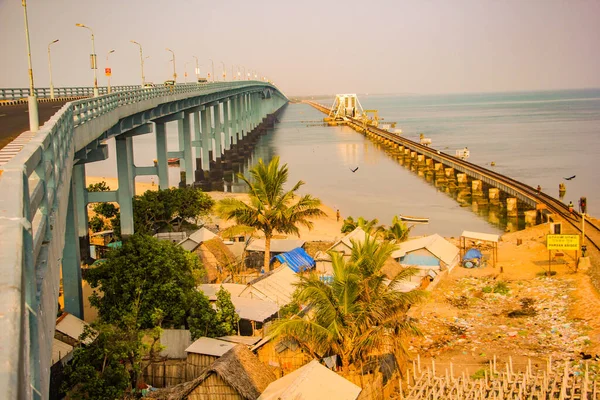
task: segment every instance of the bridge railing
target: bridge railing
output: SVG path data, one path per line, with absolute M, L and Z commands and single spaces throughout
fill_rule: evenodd
M 93 87 L 57 87 L 53 89 L 56 98 L 93 97 Z M 20 100 L 29 97 L 29 88 L 0 88 L 0 100 Z M 233 82 L 221 82 L 198 84 L 200 83 L 185 83 L 175 85 L 176 90 L 179 94 L 181 87 L 194 88 L 206 88 L 210 87 L 214 88 L 224 84 L 243 84 L 256 81 L 235 81 Z M 169 86 L 158 85 L 153 87 L 143 88 L 139 85 L 126 85 L 122 86 L 111 86 L 111 92 L 118 92 L 138 90 L 146 90 L 152 92 L 156 89 L 169 88 Z M 34 88 L 35 93 L 38 98 L 51 98 L 51 93 L 50 88 Z M 108 94 L 108 88 L 103 86 L 98 88 L 100 95 Z
M 225 90 L 260 85 L 275 88 L 268 83 L 253 81 L 186 84 L 116 91 L 112 94 L 74 101 L 64 105 L 32 138 L 17 154 L 0 169 L 0 257 L 3 267 L 0 273 L 0 314 L 3 318 L 0 334 L 0 386 L 6 398 L 41 398 L 41 392 L 46 390 L 48 371 L 39 369 L 47 367 L 39 359 L 39 353 L 48 354 L 53 340 L 47 338 L 54 327 L 54 315 L 48 311 L 55 307 L 58 293 L 59 266 L 65 241 L 64 223 L 66 216 L 75 147 L 75 128 L 122 106 L 162 97 L 167 101 Z M 187 93 L 191 96 L 177 96 Z

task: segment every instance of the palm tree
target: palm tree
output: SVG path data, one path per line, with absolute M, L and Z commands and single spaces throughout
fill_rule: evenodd
M 331 284 L 323 283 L 315 273 L 300 279 L 298 294 L 298 301 L 306 305 L 308 311 L 303 318 L 296 317 L 282 320 L 275 325 L 274 334 L 281 337 L 294 339 L 314 355 L 326 356 L 335 354 L 339 356 L 346 372 L 351 364 L 378 351 L 391 350 L 398 360 L 404 357 L 407 353 L 402 341 L 408 334 L 419 334 L 416 326 L 407 318 L 406 313 L 410 306 L 420 301 L 425 293 L 421 291 L 401 292 L 396 290 L 398 284 L 416 273 L 414 269 L 405 269 L 390 280 L 383 274 L 382 268 L 395 248 L 394 244 L 385 241 L 381 242 L 367 236 L 362 244 L 354 241 L 350 259 L 345 261 L 340 253 L 331 252 L 333 272 L 333 280 Z
M 219 201 L 216 206 L 216 213 L 224 219 L 236 221 L 236 225 L 228 229 L 228 233 L 245 233 L 257 231 L 263 232 L 265 239 L 265 246 L 264 265 L 265 271 L 270 270 L 270 243 L 275 232 L 300 236 L 297 225 L 303 225 L 310 229 L 313 225 L 311 218 L 320 217 L 326 214 L 318 208 L 321 204 L 320 200 L 309 195 L 304 195 L 298 198 L 294 195 L 305 182 L 299 181 L 288 191 L 283 190 L 288 178 L 288 171 L 287 164 L 279 167 L 279 157 L 274 157 L 267 166 L 260 158 L 258 163 L 250 172 L 252 179 L 248 180 L 241 174 L 237 174 L 249 187 L 250 205 L 239 200 L 230 198 Z
M 358 227 L 367 233 L 372 233 L 376 234 L 385 229 L 381 226 L 378 226 L 379 221 L 378 219 L 368 220 L 360 216 L 356 221 L 350 216 L 343 220 L 344 221 L 341 229 L 341 233 L 349 233 L 353 231 Z
M 384 230 L 384 238 L 387 240 L 393 241 L 396 243 L 402 242 L 407 240 L 409 236 L 410 232 L 414 225 L 411 225 L 410 227 L 397 216 L 393 216 L 392 223 L 388 229 Z

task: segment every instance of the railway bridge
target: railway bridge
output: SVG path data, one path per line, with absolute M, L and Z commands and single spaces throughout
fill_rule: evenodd
M 0 257 L 2 261 L 0 279 L 0 386 L 3 399 L 43 399 L 48 397 L 50 364 L 60 280 L 62 275 L 66 311 L 81 318 L 83 313 L 80 259 L 81 251 L 87 248 L 87 204 L 93 202 L 118 202 L 120 207 L 122 234 L 134 234 L 132 200 L 136 175 L 157 175 L 160 188 L 169 188 L 167 162 L 169 157 L 179 158 L 184 184 L 202 183 L 210 177 L 212 170 L 243 154 L 250 139 L 267 124 L 273 123 L 275 113 L 288 102 L 286 96 L 272 84 L 260 81 L 238 81 L 206 84 L 182 84 L 149 88 L 123 87 L 112 93 L 68 102 L 36 132 L 24 132 L 0 151 Z M 108 148 L 104 141 L 115 137 L 118 178 L 118 190 L 109 192 L 88 193 L 85 184 L 85 164 L 108 158 Z M 155 132 L 157 159 L 155 165 L 141 166 L 134 163 L 134 136 L 146 134 Z M 178 151 L 167 151 L 166 125 L 176 121 L 178 129 Z M 11 89 L 0 91 L 0 100 L 13 101 L 27 91 Z M 92 89 L 82 90 L 56 90 L 66 96 L 80 97 L 90 93 Z M 42 90 L 37 93 L 42 98 L 50 91 Z
M 509 177 L 430 147 L 426 146 L 383 129 L 365 124 L 358 118 L 346 116 L 340 122 L 349 126 L 368 137 L 396 150 L 413 165 L 427 173 L 436 175 L 436 184 L 439 178 L 447 184 L 456 185 L 457 189 L 468 190 L 472 196 L 482 199 L 487 195 L 489 203 L 498 203 L 500 199 L 500 191 L 505 194 L 507 213 L 508 217 L 517 217 L 519 204 L 528 209 L 524 212 L 526 221 L 535 222 L 539 213 L 543 212 L 549 221 L 560 222 L 572 232 L 576 232 L 582 236 L 582 243 L 590 246 L 596 251 L 600 250 L 600 227 L 575 210 L 571 215 L 567 206 L 561 201 L 526 184 Z M 306 103 L 327 115 L 331 115 L 332 109 L 316 102 L 308 101 Z M 487 186 L 487 193 L 483 190 Z

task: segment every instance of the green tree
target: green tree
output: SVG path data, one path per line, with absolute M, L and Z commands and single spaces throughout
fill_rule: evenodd
M 333 272 L 333 282 L 323 283 L 315 273 L 300 279 L 298 298 L 311 312 L 303 317 L 291 317 L 277 323 L 273 333 L 278 336 L 293 338 L 314 355 L 326 356 L 335 354 L 340 357 L 344 370 L 348 369 L 351 364 L 359 360 L 364 360 L 376 350 L 390 348 L 399 360 L 406 354 L 403 342 L 407 335 L 418 334 L 418 330 L 406 315 L 410 306 L 420 301 L 424 295 L 421 291 L 402 292 L 395 290 L 399 283 L 416 273 L 413 269 L 404 269 L 389 281 L 383 273 L 382 268 L 395 248 L 393 244 L 367 237 L 363 243 L 354 242 L 350 258 L 346 261 L 338 252 L 331 252 Z
M 118 208 L 115 204 L 111 203 L 98 203 L 93 207 L 93 211 L 97 214 L 109 219 L 114 217 L 117 213 L 118 212 Z
M 297 225 L 301 224 L 311 229 L 313 225 L 309 218 L 319 217 L 326 215 L 318 208 L 321 204 L 320 200 L 309 195 L 303 195 L 296 200 L 295 194 L 304 183 L 303 181 L 297 182 L 290 191 L 285 191 L 284 186 L 288 179 L 288 165 L 279 166 L 279 157 L 274 157 L 267 166 L 260 158 L 257 165 L 250 170 L 251 180 L 246 179 L 241 173 L 237 176 L 249 186 L 250 205 L 239 200 L 231 198 L 220 200 L 217 204 L 216 211 L 222 218 L 235 221 L 237 225 L 229 229 L 230 233 L 261 231 L 265 237 L 265 248 L 264 265 L 265 271 L 270 269 L 270 243 L 275 232 L 298 235 L 299 231 Z
M 167 241 L 159 241 L 153 237 L 135 234 L 123 243 L 122 247 L 109 252 L 106 262 L 86 272 L 86 279 L 94 290 L 89 302 L 98 309 L 100 317 L 106 322 L 121 325 L 125 316 L 131 313 L 139 298 L 139 310 L 137 320 L 141 329 L 154 328 L 153 315 L 159 309 L 164 315 L 164 325 L 178 327 L 186 324 L 192 302 L 198 298 L 195 288 L 204 272 L 200 265 L 198 257 Z
M 143 371 L 150 363 L 157 361 L 159 353 L 162 349 L 159 342 L 161 331 L 158 327 L 161 322 L 162 315 L 159 311 L 153 315 L 156 328 L 143 330 L 137 324 L 137 308 L 134 312 L 124 317 L 123 322 L 120 327 L 98 320 L 90 326 L 86 326 L 80 338 L 81 344 L 74 352 L 73 360 L 65 369 L 66 378 L 63 387 L 63 391 L 69 391 L 69 397 L 75 399 L 111 399 L 122 398 L 125 393 L 136 387 Z
M 103 192 L 112 190 L 110 188 L 105 181 L 101 181 L 96 183 L 88 185 L 88 189 L 87 187 L 88 192 Z
M 88 224 L 91 231 L 94 232 L 99 232 L 105 229 L 106 225 L 103 219 L 96 215 L 90 219 Z
M 231 294 L 222 287 L 217 293 L 216 310 L 216 321 L 217 337 L 236 334 L 239 320 L 239 317 L 231 300 Z
M 182 221 L 189 220 L 193 220 L 197 223 L 198 219 L 209 212 L 213 206 L 214 202 L 211 197 L 201 190 L 193 187 L 183 187 L 154 191 L 146 191 L 142 196 L 135 196 L 133 200 L 134 222 L 135 231 L 139 233 L 148 234 L 152 234 L 161 229 L 165 229 L 181 231 L 184 225 Z M 180 222 L 174 225 L 173 222 L 178 217 Z

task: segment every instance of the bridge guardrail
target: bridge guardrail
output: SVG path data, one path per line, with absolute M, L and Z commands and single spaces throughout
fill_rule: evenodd
M 93 96 L 93 87 L 58 87 L 54 89 L 54 94 L 56 98 L 67 97 L 80 97 Z M 0 88 L 0 99 L 5 101 L 26 99 L 29 95 L 29 88 Z M 34 88 L 36 97 L 41 98 L 51 98 L 51 92 L 50 88 Z M 127 85 L 125 86 L 112 86 L 111 89 L 112 92 L 126 91 L 140 89 L 140 85 Z M 100 95 L 108 94 L 108 87 L 98 87 Z
M 53 328 L 53 315 L 39 314 L 41 301 L 46 304 L 43 294 L 58 287 L 58 282 L 48 282 L 47 276 L 58 277 L 57 271 L 49 271 L 57 262 L 46 262 L 50 259 L 60 260 L 65 239 L 58 222 L 66 218 L 67 207 L 65 202 L 69 195 L 75 141 L 73 129 L 122 106 L 162 97 L 169 101 L 174 101 L 172 96 L 182 94 L 201 95 L 219 91 L 260 85 L 276 89 L 272 84 L 256 81 L 239 81 L 204 84 L 182 84 L 174 86 L 159 86 L 151 88 L 126 87 L 109 95 L 79 100 L 65 104 L 31 139 L 13 158 L 0 168 L 0 257 L 3 267 L 0 276 L 0 313 L 3 317 L 3 327 L 0 331 L 0 385 L 7 398 L 40 398 L 43 391 L 44 377 L 48 371 L 42 371 L 37 353 L 42 349 L 47 352 L 49 344 L 40 340 L 40 333 Z M 18 89 L 0 89 L 20 96 Z

